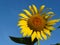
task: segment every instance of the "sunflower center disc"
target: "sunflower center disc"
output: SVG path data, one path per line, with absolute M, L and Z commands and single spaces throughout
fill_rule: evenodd
M 44 27 L 46 22 L 43 18 L 43 17 L 39 15 L 35 15 L 31 17 L 30 18 L 28 21 L 28 28 L 29 26 L 32 30 L 37 31 L 41 31 Z

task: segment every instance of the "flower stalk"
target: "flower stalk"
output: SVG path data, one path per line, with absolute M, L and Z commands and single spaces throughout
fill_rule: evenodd
M 40 41 L 38 39 L 37 44 L 38 45 L 40 45 Z

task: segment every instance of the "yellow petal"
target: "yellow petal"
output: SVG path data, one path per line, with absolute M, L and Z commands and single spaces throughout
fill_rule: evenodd
M 46 26 L 47 29 L 51 30 L 55 30 L 56 29 L 52 26 Z
M 23 32 L 23 37 L 27 36 L 31 36 L 28 34 L 32 32 L 29 32 L 29 29 L 26 28 L 24 34 Z
M 27 32 L 28 33 L 27 31 L 29 31 L 29 28 L 26 26 L 21 26 L 21 31 L 19 32 L 23 33 Z
M 41 16 L 44 18 L 48 16 L 47 15 L 45 11 Z
M 23 37 L 26 37 L 27 35 L 27 33 L 23 33 Z
M 49 12 L 46 14 L 50 15 L 54 15 L 54 12 Z
M 21 20 L 18 22 L 18 26 L 23 25 L 27 25 L 27 21 L 23 20 Z
M 28 26 L 26 25 L 21 25 L 20 28 L 26 28 Z
M 30 29 L 27 27 L 23 28 L 22 27 L 21 33 L 23 33 L 23 37 L 30 35 L 28 34 L 31 33 Z
M 30 18 L 32 16 L 30 12 L 28 10 L 24 9 L 24 11 Z
M 51 20 L 46 24 L 51 25 L 53 25 L 57 23 L 58 22 L 60 21 L 57 19 L 55 20 Z
M 36 32 L 34 31 L 31 37 L 31 39 L 33 42 L 36 37 Z
M 24 34 L 23 32 L 23 37 L 27 36 L 28 35 L 28 31 L 27 33 L 28 30 L 25 30 Z
M 45 18 L 46 19 L 52 18 L 53 16 L 54 15 L 48 16 L 50 15 L 46 15 Z
M 42 37 L 46 40 L 47 38 L 46 34 L 42 31 L 41 32 Z
M 28 18 L 20 18 L 20 20 L 26 20 L 27 22 Z
M 23 35 L 23 37 L 26 37 L 27 36 L 27 32 L 24 32 Z
M 46 15 L 45 18 L 46 19 L 50 16 Z
M 22 33 L 26 32 L 25 31 L 25 29 L 23 29 L 19 32 Z
M 27 34 L 27 36 L 30 36 L 32 34 L 33 30 L 29 30 L 31 29 L 28 27 L 26 28 L 27 32 L 26 30 Z
M 40 32 L 37 31 L 37 36 L 36 34 L 37 39 L 39 39 L 43 40 L 41 36 Z
M 32 5 L 35 12 L 38 13 L 38 10 L 36 6 L 34 5 Z
M 23 13 L 21 13 L 18 15 L 24 18 L 29 18 Z
M 45 19 L 48 19 L 53 17 L 54 15 L 54 13 L 52 12 L 48 12 L 46 16 L 45 15 Z
M 51 33 L 50 35 L 50 30 L 46 29 L 44 29 L 44 33 L 48 34 L 50 37 Z
M 30 36 L 32 34 L 33 30 L 28 30 L 28 36 Z
M 42 12 L 45 7 L 45 5 L 42 5 L 40 8 L 40 14 Z
M 34 14 L 34 11 L 32 7 L 33 6 L 29 6 L 30 11 L 31 9 L 32 14 Z

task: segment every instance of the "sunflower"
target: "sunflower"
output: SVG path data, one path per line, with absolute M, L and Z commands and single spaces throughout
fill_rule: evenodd
M 24 37 L 28 36 L 27 37 L 31 36 L 31 39 L 33 42 L 36 37 L 38 40 L 42 40 L 45 39 L 46 41 L 47 37 L 47 36 L 51 36 L 51 31 L 56 29 L 54 27 L 53 25 L 57 23 L 57 21 L 58 23 L 60 19 L 55 19 L 51 20 L 51 19 L 54 15 L 54 12 L 48 11 L 49 12 L 43 11 L 45 7 L 45 5 L 43 5 L 39 8 L 41 9 L 39 11 L 35 5 L 30 5 L 29 8 L 30 10 L 29 11 L 25 9 L 24 10 L 23 9 L 24 13 L 21 13 L 19 14 L 20 18 L 18 22 L 18 25 L 21 29 L 20 33 L 22 33 Z

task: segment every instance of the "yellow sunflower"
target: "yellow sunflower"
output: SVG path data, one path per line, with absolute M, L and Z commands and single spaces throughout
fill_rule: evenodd
M 54 30 L 56 29 L 52 26 L 55 24 L 58 22 L 59 22 L 60 19 L 57 19 L 51 20 L 50 17 L 51 19 L 54 14 L 54 12 L 50 12 L 49 10 L 49 12 L 43 11 L 45 7 L 45 5 L 43 5 L 39 8 L 41 9 L 39 11 L 35 5 L 30 5 L 29 8 L 30 10 L 29 11 L 25 9 L 24 10 L 23 9 L 24 13 L 21 13 L 19 14 L 20 18 L 18 22 L 18 26 L 22 29 L 21 30 L 20 32 L 24 34 L 23 35 L 24 37 L 28 36 L 27 37 L 31 36 L 31 40 L 34 41 L 35 38 L 42 40 L 45 39 L 46 40 L 47 39 L 47 35 L 50 36 L 51 34 L 51 32 L 49 31 Z

